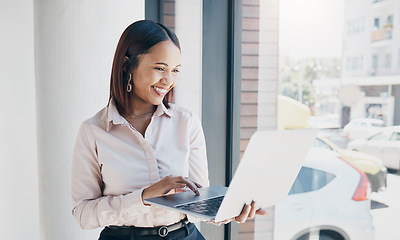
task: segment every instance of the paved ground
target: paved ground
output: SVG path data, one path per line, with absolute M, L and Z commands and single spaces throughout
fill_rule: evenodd
M 400 172 L 389 171 L 387 178 L 388 186 L 386 190 L 378 193 L 371 194 L 372 203 L 371 206 L 371 212 L 374 218 L 374 224 L 376 231 L 376 240 L 400 240 Z

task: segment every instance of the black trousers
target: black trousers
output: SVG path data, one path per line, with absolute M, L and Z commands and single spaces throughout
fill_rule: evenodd
M 202 234 L 198 230 L 194 223 L 190 223 L 186 225 L 186 226 L 174 231 L 168 233 L 168 235 L 164 237 L 160 237 L 159 235 L 153 235 L 139 236 L 135 234 L 134 226 L 130 229 L 129 233 L 119 231 L 114 229 L 104 228 L 100 235 L 99 240 L 205 240 Z

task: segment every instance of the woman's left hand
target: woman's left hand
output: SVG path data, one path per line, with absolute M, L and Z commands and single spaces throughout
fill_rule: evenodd
M 247 219 L 251 219 L 255 217 L 255 215 L 265 215 L 268 213 L 263 209 L 256 209 L 256 202 L 253 201 L 250 205 L 245 204 L 240 215 L 237 216 L 230 219 L 225 220 L 220 222 L 208 221 L 206 222 L 214 224 L 219 226 L 221 224 L 226 224 L 234 220 L 238 223 L 242 223 L 246 222 Z

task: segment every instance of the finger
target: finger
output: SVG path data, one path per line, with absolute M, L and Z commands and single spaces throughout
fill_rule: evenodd
M 205 221 L 208 223 L 219 226 L 221 225 L 221 222 L 209 221 Z
M 190 190 L 183 188 L 178 188 L 180 189 L 175 189 L 176 193 L 187 192 L 185 191 L 190 191 Z M 185 184 L 185 186 L 186 186 L 186 185 Z
M 244 223 L 247 218 L 249 214 L 251 208 L 250 205 L 245 204 L 243 209 L 240 215 L 236 217 L 235 216 L 235 221 L 239 223 Z
M 266 210 L 259 208 L 261 209 L 256 210 L 256 215 L 264 215 L 262 216 L 267 215 L 267 211 Z
M 166 195 L 170 194 L 175 193 L 175 190 L 178 189 L 186 187 L 186 184 L 180 183 L 173 183 L 169 185 L 167 185 L 165 190 L 164 193 Z
M 180 180 L 188 186 L 196 195 L 200 195 L 200 194 L 196 185 L 189 179 L 185 177 L 181 177 L 181 179 Z
M 198 188 L 202 188 L 202 185 L 192 180 L 191 180 Z
M 224 224 L 227 224 L 231 222 L 231 221 L 235 219 L 233 218 L 229 218 L 231 219 L 227 219 L 221 222 Z
M 248 217 L 249 219 L 253 219 L 255 216 L 256 211 L 255 204 L 256 204 L 253 200 L 251 204 L 251 209 L 249 214 Z
M 174 189 L 182 189 L 186 187 L 186 184 L 182 183 L 174 183 L 173 186 Z

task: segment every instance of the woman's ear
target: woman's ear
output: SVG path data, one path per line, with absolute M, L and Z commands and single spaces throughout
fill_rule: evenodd
M 132 62 L 127 56 L 124 57 L 123 66 L 123 70 L 124 72 L 128 72 L 129 68 L 130 69 Z

